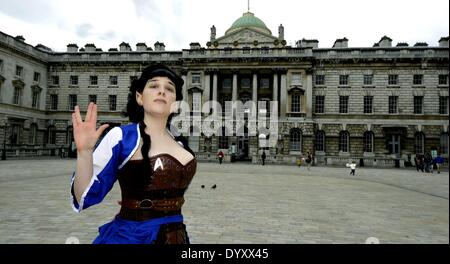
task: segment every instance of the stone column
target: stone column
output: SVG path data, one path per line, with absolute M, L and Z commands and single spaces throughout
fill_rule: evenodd
M 218 94 L 218 74 L 219 73 L 215 72 L 213 74 L 213 98 L 214 104 L 216 104 L 217 100 Z M 216 112 L 217 110 L 216 105 L 214 107 L 214 111 Z
M 306 73 L 306 117 L 308 118 L 312 118 L 312 71 L 309 71 L 309 69 Z
M 232 90 L 232 98 L 233 104 L 236 100 L 237 102 L 237 87 L 238 83 L 236 82 L 238 82 L 237 77 L 237 71 L 233 71 L 233 75 Z
M 252 89 L 252 99 L 253 101 L 257 106 L 258 102 L 257 88 L 258 86 L 257 77 L 257 73 L 255 72 L 253 72 Z
M 209 72 L 205 72 L 204 83 L 204 93 L 203 98 L 204 96 L 204 102 L 206 102 L 210 100 L 210 76 Z
M 278 101 L 278 72 L 275 72 L 273 76 L 273 99 L 271 100 L 275 101 Z
M 284 72 L 281 74 L 280 95 L 280 117 L 284 119 L 286 117 L 287 105 L 287 79 L 286 72 Z
M 182 79 L 184 82 L 182 88 L 183 101 L 188 102 L 188 98 L 187 85 L 187 71 L 183 70 L 181 73 L 182 75 Z

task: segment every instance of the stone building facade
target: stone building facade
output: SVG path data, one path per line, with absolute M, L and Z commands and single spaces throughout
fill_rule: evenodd
M 66 52 L 55 52 L 40 44 L 35 47 L 26 44 L 22 36 L 13 37 L 0 31 L 0 140 L 7 156 L 28 155 L 56 155 L 70 150 L 73 139 L 70 114 L 76 104 L 85 109 L 90 101 L 97 102 L 99 109 L 99 124 L 108 123 L 114 126 L 128 123 L 120 114 L 126 104 L 130 83 L 146 65 L 159 62 L 169 65 L 179 72 L 185 81 L 183 89 L 185 101 L 189 104 L 191 114 L 205 118 L 208 114 L 200 112 L 203 103 L 213 100 L 224 106 L 226 101 L 277 103 L 277 125 L 276 145 L 263 148 L 261 134 L 250 135 L 245 128 L 240 135 L 219 136 L 189 135 L 189 142 L 200 160 L 214 160 L 220 148 L 226 155 L 225 160 L 246 160 L 257 163 L 264 148 L 269 163 L 293 163 L 308 152 L 313 154 L 317 164 L 345 164 L 352 159 L 366 166 L 405 166 L 417 155 L 428 152 L 439 153 L 448 159 L 448 72 L 449 54 L 448 37 L 440 38 L 438 46 L 429 46 L 424 42 L 410 46 L 405 43 L 392 44 L 392 39 L 385 36 L 371 47 L 353 48 L 348 46 L 348 38 L 338 39 L 331 48 L 319 48 L 317 40 L 298 40 L 294 46 L 288 46 L 284 37 L 284 29 L 281 24 L 275 37 L 261 20 L 248 11 L 233 23 L 224 36 L 216 37 L 216 28 L 212 26 L 210 38 L 205 48 L 198 43 L 191 43 L 189 48 L 178 51 L 166 51 L 164 43 L 156 42 L 153 48 L 138 42 L 134 51 L 128 43 L 121 43 L 118 47 L 103 51 L 92 43 L 80 48 L 75 44 L 68 44 Z

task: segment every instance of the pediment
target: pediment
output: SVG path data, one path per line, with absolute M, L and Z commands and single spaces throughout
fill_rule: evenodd
M 229 35 L 226 35 L 217 39 L 216 41 L 220 44 L 228 44 L 233 43 L 236 41 L 239 43 L 252 43 L 256 40 L 260 43 L 273 43 L 277 38 L 271 35 L 261 32 L 256 29 L 248 28 L 244 28 L 242 29 L 237 31 Z

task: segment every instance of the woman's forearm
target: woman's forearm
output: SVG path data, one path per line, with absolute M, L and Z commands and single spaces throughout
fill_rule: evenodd
M 93 150 L 84 150 L 77 153 L 76 173 L 75 171 L 74 188 L 75 196 L 78 202 L 79 203 L 84 192 L 88 186 L 91 180 L 93 173 Z

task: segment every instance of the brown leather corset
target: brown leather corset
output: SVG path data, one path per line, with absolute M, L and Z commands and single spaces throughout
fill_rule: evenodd
M 122 194 L 122 199 L 120 216 L 125 219 L 141 221 L 170 215 L 180 214 L 184 200 L 183 196 L 191 181 L 196 171 L 196 167 L 197 163 L 195 158 L 184 165 L 174 157 L 166 153 L 151 156 L 149 168 L 152 170 L 152 175 L 146 173 L 144 160 L 129 160 L 119 172 L 118 178 Z

